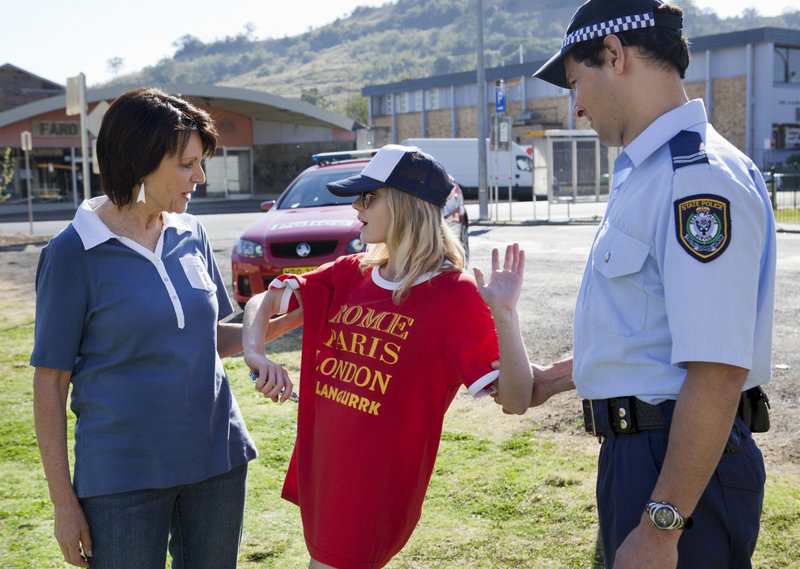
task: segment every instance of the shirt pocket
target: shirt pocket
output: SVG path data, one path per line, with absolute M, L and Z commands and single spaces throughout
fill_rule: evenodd
M 587 301 L 590 313 L 594 315 L 593 324 L 619 336 L 630 336 L 641 331 L 645 326 L 647 311 L 647 299 L 644 289 L 644 264 L 650 252 L 650 245 L 627 234 L 609 224 L 598 238 L 592 251 L 592 264 L 594 275 L 593 292 L 588 296 Z
M 216 286 L 211 279 L 206 269 L 204 261 L 200 256 L 194 255 L 191 255 L 180 258 L 180 262 L 183 268 L 185 274 L 192 288 L 212 292 L 216 291 Z

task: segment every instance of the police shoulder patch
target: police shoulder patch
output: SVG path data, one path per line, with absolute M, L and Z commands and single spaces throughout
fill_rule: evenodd
M 723 197 L 711 194 L 700 194 L 679 199 L 674 202 L 674 207 L 676 234 L 679 244 L 693 257 L 701 262 L 709 262 L 722 255 L 731 240 L 730 202 Z
M 700 134 L 694 131 L 690 131 L 682 130 L 671 139 L 668 144 L 670 149 L 674 170 L 687 166 L 704 163 L 708 164 L 708 158 L 705 151 L 705 147 Z

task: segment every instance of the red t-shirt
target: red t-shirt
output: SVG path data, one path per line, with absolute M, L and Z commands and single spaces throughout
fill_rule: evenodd
M 489 365 L 499 357 L 496 332 L 489 309 L 481 299 L 473 278 L 464 272 L 444 272 L 413 286 L 406 300 L 397 306 L 392 300 L 394 284 L 381 278 L 376 268 L 360 273 L 358 255 L 346 256 L 305 275 L 284 277 L 271 286 L 287 286 L 286 280 L 297 280 L 304 310 L 304 322 L 297 437 L 282 496 L 300 506 L 307 547 L 315 560 L 342 569 L 370 569 L 383 567 L 405 545 L 417 522 L 435 461 L 445 413 L 461 384 L 466 385 L 475 396 L 499 376 Z

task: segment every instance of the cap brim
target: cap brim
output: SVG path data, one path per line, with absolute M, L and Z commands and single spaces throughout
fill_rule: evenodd
M 328 183 L 326 186 L 329 191 L 335 195 L 340 196 L 354 196 L 364 192 L 374 191 L 387 186 L 387 183 L 359 174 L 339 181 Z
M 532 76 L 538 78 L 562 88 L 569 89 L 564 62 L 564 57 L 570 50 L 572 46 L 565 46 L 548 61 L 537 70 Z

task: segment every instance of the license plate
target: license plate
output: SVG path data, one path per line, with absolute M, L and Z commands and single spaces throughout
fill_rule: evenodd
M 307 267 L 287 267 L 283 269 L 283 274 L 301 274 L 309 272 L 314 270 L 319 267 L 313 266 L 309 266 Z

